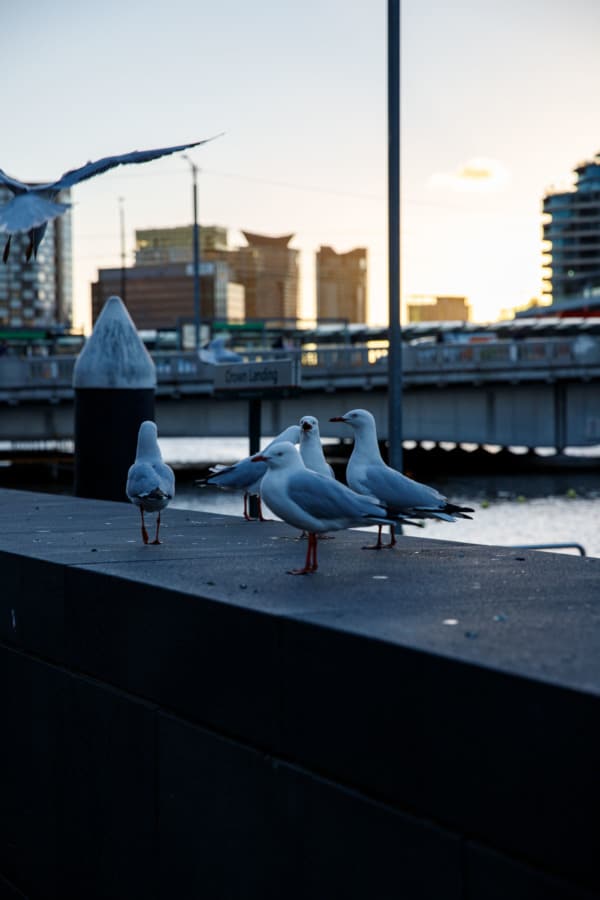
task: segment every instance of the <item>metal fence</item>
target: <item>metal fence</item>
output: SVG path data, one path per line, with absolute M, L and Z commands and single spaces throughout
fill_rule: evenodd
M 585 335 L 569 338 L 538 338 L 490 342 L 449 344 L 428 342 L 405 346 L 403 352 L 403 369 L 414 384 L 421 378 L 445 376 L 448 380 L 470 378 L 493 378 L 502 372 L 509 378 L 558 375 L 561 369 L 585 379 L 600 378 L 600 338 Z M 387 348 L 383 342 L 371 345 L 331 345 L 293 350 L 267 350 L 244 353 L 244 362 L 264 362 L 275 359 L 292 358 L 307 386 L 316 381 L 328 381 L 332 387 L 348 378 L 384 383 L 387 376 Z M 65 397 L 70 395 L 75 356 L 62 356 L 0 357 L 0 402 L 17 402 L 24 397 Z M 154 352 L 153 356 L 156 366 L 159 389 L 186 387 L 202 393 L 211 391 L 215 369 L 192 352 Z

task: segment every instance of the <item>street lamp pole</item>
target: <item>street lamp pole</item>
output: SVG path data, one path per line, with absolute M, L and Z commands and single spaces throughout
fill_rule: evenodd
M 388 0 L 388 246 L 389 268 L 389 344 L 388 367 L 388 420 L 389 462 L 392 467 L 401 471 L 403 462 L 402 455 L 402 338 L 400 318 L 400 105 L 400 0 Z
M 198 189 L 197 185 L 198 167 L 188 155 L 184 153 L 183 158 L 189 162 L 192 171 L 193 187 L 193 262 L 194 270 L 193 275 L 194 307 L 194 328 L 195 348 L 197 352 L 200 348 L 201 320 L 200 264 L 200 249 L 198 215 Z
M 126 306 L 126 260 L 125 237 L 124 204 L 124 197 L 118 197 L 119 205 L 120 231 L 121 266 L 120 275 L 120 285 L 121 299 Z

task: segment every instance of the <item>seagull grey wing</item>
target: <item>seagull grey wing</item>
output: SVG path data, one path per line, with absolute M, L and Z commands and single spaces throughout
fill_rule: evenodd
M 386 466 L 374 465 L 366 467 L 366 477 L 370 491 L 393 510 L 404 510 L 416 508 L 426 509 L 436 509 L 443 508 L 446 502 L 445 498 L 435 489 L 417 482 Z
M 22 232 L 26 232 L 44 225 L 49 221 L 61 215 L 69 208 L 70 204 L 58 203 L 33 192 L 19 194 L 11 199 L 8 203 L 0 207 L 0 232 L 12 234 Z
M 386 513 L 368 498 L 358 495 L 342 484 L 326 476 L 307 470 L 294 473 L 290 478 L 288 484 L 288 495 L 292 501 L 316 518 L 326 520 L 352 519 L 357 521 L 370 516 L 376 516 L 380 513 L 383 519 Z
M 158 487 L 160 487 L 158 478 L 153 466 L 149 463 L 136 463 L 129 469 L 126 487 L 126 493 L 129 498 L 142 498 L 148 495 Z
M 255 463 L 248 457 L 233 465 L 219 471 L 209 476 L 205 479 L 206 483 L 234 490 L 244 490 L 252 485 L 264 475 L 267 469 L 266 463 L 260 461 Z
M 287 427 L 268 444 L 263 450 L 266 451 L 276 444 L 281 442 L 288 441 L 293 444 L 298 444 L 300 433 L 300 427 L 297 425 L 293 425 Z
M 14 179 L 7 175 L 4 171 L 0 169 L 0 184 L 1 184 L 7 187 L 15 194 L 20 194 L 25 193 L 30 189 L 28 185 L 16 179 Z
M 71 170 L 63 174 L 60 179 L 51 185 L 52 189 L 56 191 L 70 187 L 120 165 L 136 163 L 144 163 L 168 155 L 201 145 L 213 140 L 220 135 L 200 141 L 164 148 L 130 152 L 124 154 L 106 157 L 94 162 L 90 162 L 79 168 Z M 46 189 L 51 186 L 44 186 Z
M 173 470 L 164 462 L 161 461 L 154 464 L 154 468 L 158 476 L 160 489 L 172 500 L 175 495 L 175 476 Z

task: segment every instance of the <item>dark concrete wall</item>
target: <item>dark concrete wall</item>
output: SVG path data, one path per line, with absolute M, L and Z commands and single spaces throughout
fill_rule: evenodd
M 0 897 L 63 900 L 138 898 L 400 898 L 492 900 L 578 900 L 600 896 L 597 813 L 600 807 L 598 691 L 561 684 L 554 678 L 540 679 L 500 666 L 470 662 L 450 647 L 439 653 L 378 636 L 376 625 L 345 630 L 342 600 L 327 613 L 290 613 L 287 596 L 277 600 L 277 577 L 257 601 L 252 572 L 243 585 L 232 557 L 238 592 L 229 602 L 209 596 L 213 576 L 208 555 L 192 577 L 183 570 L 194 565 L 178 548 L 137 566 L 123 549 L 122 562 L 90 565 L 55 546 L 41 552 L 0 548 L 3 586 L 0 603 L 0 798 Z M 201 526 L 208 535 L 226 527 L 230 546 L 247 539 L 252 552 L 285 526 L 253 527 L 205 515 Z M 109 517 L 116 528 L 136 512 L 118 504 L 64 500 L 61 514 L 88 521 Z M 595 561 L 569 559 L 567 573 L 590 572 L 592 586 L 600 571 Z M 168 511 L 173 530 L 199 538 L 183 512 Z M 340 553 L 347 564 L 355 535 L 338 536 L 328 554 Z M 439 564 L 459 546 L 429 541 L 430 565 L 439 543 Z M 101 541 L 82 534 L 76 553 L 97 552 Z M 420 541 L 407 539 L 413 559 L 403 558 L 408 583 Z M 484 579 L 485 548 L 478 548 L 478 577 Z M 296 592 L 307 582 L 285 576 Z M 170 586 L 157 584 L 162 566 Z M 559 573 L 547 556 L 550 580 Z M 374 619 L 380 601 L 372 594 Z M 324 583 L 313 577 L 317 596 Z

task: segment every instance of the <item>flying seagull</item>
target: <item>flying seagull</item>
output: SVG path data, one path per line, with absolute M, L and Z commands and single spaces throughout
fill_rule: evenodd
M 27 260 L 36 255 L 49 221 L 65 213 L 71 205 L 56 201 L 56 197 L 59 192 L 120 165 L 135 163 L 142 163 L 204 144 L 215 138 L 211 138 L 181 145 L 164 148 L 131 152 L 119 155 L 106 157 L 65 173 L 56 182 L 40 184 L 28 184 L 12 178 L 0 168 L 0 184 L 5 186 L 15 195 L 8 203 L 0 207 L 0 233 L 8 234 L 3 256 L 4 263 L 8 260 L 12 235 L 21 232 L 29 233 L 30 240 L 26 253 Z

